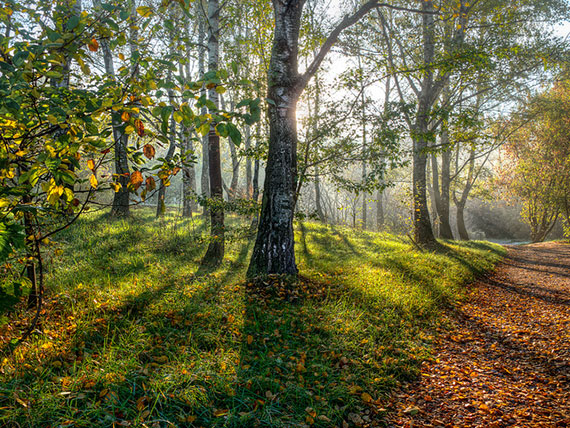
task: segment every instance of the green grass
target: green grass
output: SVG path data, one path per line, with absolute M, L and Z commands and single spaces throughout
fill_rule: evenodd
M 4 344 L 0 354 L 0 425 L 19 427 L 105 427 L 116 426 L 181 427 L 259 427 L 340 426 L 358 416 L 366 420 L 382 421 L 382 401 L 393 387 L 416 377 L 422 360 L 428 358 L 433 333 L 448 305 L 463 297 L 464 284 L 492 268 L 505 251 L 499 246 L 481 242 L 447 243 L 446 254 L 417 253 L 404 238 L 309 223 L 297 225 L 297 258 L 303 280 L 298 284 L 299 298 L 292 302 L 279 298 L 281 278 L 268 279 L 274 298 L 268 298 L 262 286 L 245 283 L 244 276 L 253 243 L 244 237 L 239 219 L 230 219 L 233 230 L 223 265 L 216 270 L 200 268 L 199 261 L 206 248 L 205 226 L 200 219 L 182 220 L 173 216 L 155 221 L 150 212 L 138 211 L 132 221 L 111 221 L 92 214 L 58 237 L 64 255 L 49 260 L 49 302 L 42 323 L 43 332 L 9 354 L 6 342 L 17 335 L 17 320 L 30 316 L 20 311 L 8 313 L 13 326 L 5 325 L 0 332 Z

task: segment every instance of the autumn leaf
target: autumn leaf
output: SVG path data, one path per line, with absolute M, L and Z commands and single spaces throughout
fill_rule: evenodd
M 247 338 L 247 342 L 248 344 L 252 344 L 253 340 L 253 336 L 252 335 L 248 335 Z
M 95 164 L 93 159 L 89 159 L 87 162 L 87 167 L 91 170 L 93 171 L 95 168 Z
M 156 187 L 156 183 L 153 177 L 149 176 L 146 180 L 145 182 L 147 191 L 151 191 L 155 189 Z
M 142 175 L 140 171 L 135 171 L 131 174 L 130 179 L 130 183 L 135 190 L 137 190 L 142 184 L 143 183 L 143 179 Z
M 148 144 L 147 144 L 143 146 L 143 154 L 149 159 L 153 159 L 155 155 L 155 149 L 152 145 Z
M 89 179 L 91 187 L 95 189 L 96 189 L 98 185 L 98 181 L 95 175 L 93 174 L 92 174 Z
M 95 52 L 99 49 L 99 44 L 95 38 L 92 38 L 88 43 L 88 47 L 90 51 Z
M 143 122 L 139 119 L 136 119 L 134 123 L 135 128 L 138 135 L 142 137 L 144 134 L 144 126 Z
M 121 116 L 121 119 L 125 122 L 129 121 L 130 117 L 130 113 L 126 111 L 124 111 Z
M 361 394 L 361 398 L 365 403 L 369 403 L 373 401 L 373 399 L 369 393 L 364 392 Z

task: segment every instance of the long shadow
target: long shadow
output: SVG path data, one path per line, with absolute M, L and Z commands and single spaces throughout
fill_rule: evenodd
M 307 241 L 307 233 L 306 228 L 303 222 L 299 220 L 298 224 L 301 237 L 302 253 L 306 260 L 310 263 L 314 260 L 312 254 L 308 248 Z
M 502 329 L 491 324 L 459 312 L 455 312 L 455 316 L 460 324 L 466 325 L 475 332 L 482 332 L 494 342 L 498 342 L 503 349 L 488 349 L 488 352 L 492 352 L 496 355 L 504 355 L 506 351 L 509 358 L 516 364 L 524 363 L 534 378 L 538 372 L 553 377 L 565 376 L 567 382 L 570 382 L 570 363 L 567 361 L 556 361 L 552 359 L 552 354 L 532 348 L 532 341 L 514 340 L 511 332 Z
M 533 286 L 529 288 L 525 286 L 517 285 L 512 285 L 508 283 L 498 281 L 491 277 L 483 280 L 482 283 L 489 286 L 498 288 L 523 296 L 538 299 L 548 303 L 567 306 L 570 306 L 570 300 L 562 297 L 545 295 L 534 291 L 531 289 L 536 289 L 547 292 L 551 294 L 557 294 L 552 291 L 545 288 Z
M 554 275 L 563 277 L 570 278 L 570 274 L 564 273 L 559 270 L 554 271 L 529 267 L 527 261 L 519 258 L 505 258 L 503 264 L 506 266 L 510 266 L 519 269 Z M 560 269 L 569 269 L 570 266 L 566 265 L 557 265 L 535 262 L 534 265 L 541 266 L 546 266 L 555 268 Z M 526 263 L 527 265 L 518 264 L 519 262 Z
M 333 226 L 331 226 L 331 230 L 333 234 L 339 236 L 342 240 L 345 245 L 355 254 L 358 255 L 362 255 L 362 253 L 356 249 L 354 245 L 350 241 L 344 233 L 343 233 L 338 229 Z

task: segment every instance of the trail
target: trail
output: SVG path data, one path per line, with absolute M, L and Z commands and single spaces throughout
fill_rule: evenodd
M 452 327 L 438 336 L 434 361 L 424 363 L 420 381 L 393 394 L 391 406 L 394 411 L 389 420 L 390 427 L 570 427 L 570 245 L 561 243 L 542 243 L 509 248 L 508 256 L 492 275 L 473 284 L 467 301 L 447 316 Z

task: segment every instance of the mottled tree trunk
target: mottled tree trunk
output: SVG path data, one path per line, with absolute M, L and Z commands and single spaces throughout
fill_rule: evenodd
M 299 30 L 304 1 L 292 1 L 287 4 L 274 0 L 275 28 L 271 60 L 268 73 L 268 86 L 270 137 L 268 159 L 265 174 L 264 192 L 257 237 L 248 271 L 248 277 L 277 273 L 296 275 L 298 271 L 295 261 L 293 223 L 295 191 L 295 182 L 297 171 L 296 149 L 297 144 L 296 108 L 300 91 L 297 59 Z
M 215 130 L 216 123 L 212 123 L 210 127 L 210 131 L 208 135 L 208 151 L 209 179 L 212 205 L 210 207 L 210 218 L 211 222 L 210 241 L 208 248 L 202 262 L 213 265 L 217 265 L 222 262 L 224 254 L 224 241 L 225 229 L 224 225 L 223 188 L 221 169 L 220 144 L 220 139 Z M 208 0 L 208 72 L 217 72 L 219 59 L 219 15 L 220 11 L 219 0 Z M 208 92 L 208 99 L 212 102 L 217 110 L 219 106 L 219 95 L 213 86 Z M 214 109 L 209 112 L 214 115 Z

